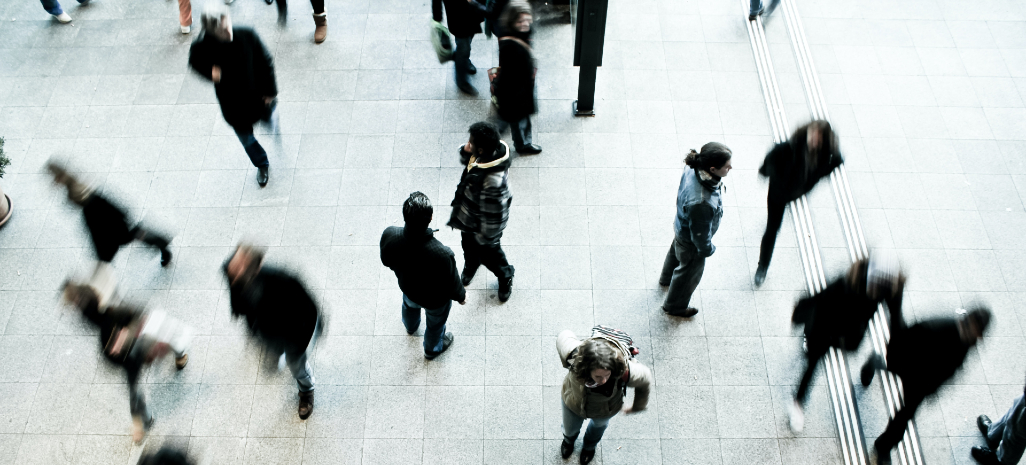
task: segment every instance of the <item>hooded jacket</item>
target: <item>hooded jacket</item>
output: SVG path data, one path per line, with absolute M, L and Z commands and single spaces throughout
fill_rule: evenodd
M 712 238 L 718 228 L 723 213 L 721 195 L 720 191 L 721 187 L 720 178 L 714 176 L 703 171 L 698 171 L 686 166 L 679 185 L 677 200 L 677 213 L 674 226 L 676 236 L 679 241 L 688 244 L 693 244 L 701 257 L 711 256 L 715 251 L 715 247 L 712 243 Z
M 826 150 L 820 150 L 817 155 L 818 159 L 815 167 L 810 170 L 806 159 L 807 147 L 807 127 L 798 129 L 791 139 L 775 145 L 766 156 L 762 165 L 759 170 L 759 174 L 769 178 L 769 189 L 768 198 L 770 202 L 785 203 L 795 200 L 808 193 L 820 179 L 828 175 L 844 161 L 840 154 Z
M 427 228 L 395 227 L 387 227 L 380 239 L 380 255 L 382 264 L 392 269 L 398 279 L 399 287 L 408 298 L 424 308 L 433 309 L 439 308 L 451 301 L 462 301 L 467 297 L 452 250 L 433 237 L 433 230 Z
M 508 184 L 508 172 L 512 159 L 507 145 L 501 139 L 499 145 L 491 156 L 478 159 L 460 147 L 459 152 L 461 164 L 466 165 L 451 205 L 453 209 L 448 225 L 465 232 L 478 234 L 490 241 L 499 241 L 506 225 L 512 198 Z
M 598 388 L 592 389 L 587 387 L 568 371 L 562 385 L 561 395 L 564 405 L 580 417 L 586 418 L 603 419 L 613 417 L 621 411 L 623 404 L 623 386 L 624 382 L 621 378 L 611 379 L 606 383 L 616 383 L 610 396 L 599 393 Z M 636 412 L 646 409 L 650 393 L 650 388 L 653 378 L 649 368 L 638 362 L 628 359 L 628 379 L 625 386 L 635 388 L 634 401 L 632 409 Z M 576 338 L 572 331 L 566 330 L 558 334 L 556 343 L 562 366 L 570 369 L 569 360 L 574 351 L 584 342 Z
M 232 42 L 222 42 L 211 34 L 203 32 L 190 48 L 189 64 L 195 71 L 208 80 L 212 79 L 212 68 L 215 64 L 221 68 L 220 82 L 213 85 L 225 120 L 231 126 L 250 127 L 258 121 L 268 117 L 270 109 L 264 101 L 264 97 L 274 97 L 278 95 L 272 56 L 254 31 L 248 28 L 234 27 Z

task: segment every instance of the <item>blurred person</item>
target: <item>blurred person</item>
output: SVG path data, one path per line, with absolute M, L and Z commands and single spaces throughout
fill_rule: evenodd
M 901 326 L 903 290 L 906 279 L 896 258 L 889 253 L 877 252 L 852 264 L 845 275 L 837 278 L 817 294 L 803 298 L 796 304 L 792 317 L 792 325 L 802 325 L 806 341 L 806 367 L 793 401 L 788 410 L 791 429 L 796 433 L 802 431 L 804 423 L 803 407 L 807 399 L 808 389 L 820 359 L 826 355 L 830 347 L 850 351 L 857 350 L 880 303 L 886 304 L 890 317 L 890 328 Z
M 980 307 L 971 309 L 964 315 L 953 318 L 949 317 L 929 319 L 908 327 L 900 324 L 891 327 L 891 338 L 888 343 L 886 365 L 880 355 L 875 355 L 862 367 L 861 380 L 863 386 L 869 386 L 876 371 L 885 369 L 899 376 L 903 390 L 903 405 L 889 422 L 885 430 L 874 443 L 878 464 L 891 464 L 890 452 L 903 438 L 907 425 L 926 396 L 932 395 L 949 379 L 955 374 L 962 365 L 969 351 L 985 333 L 991 318 L 990 310 Z
M 316 43 L 320 44 L 326 39 L 327 31 L 327 22 L 324 3 L 324 0 L 311 0 L 311 5 L 313 9 L 313 16 L 315 27 L 314 39 Z M 269 4 L 275 1 L 278 12 L 278 22 L 283 25 L 287 22 L 287 0 L 265 0 Z
M 420 312 L 423 307 L 427 319 L 423 342 L 425 358 L 432 360 L 450 347 L 454 340 L 453 334 L 444 330 L 453 300 L 463 306 L 466 302 L 466 294 L 452 250 L 445 246 L 433 236 L 434 230 L 429 227 L 433 214 L 433 208 L 427 196 L 420 192 L 413 192 L 403 204 L 404 227 L 391 226 L 385 229 L 380 239 L 380 255 L 382 264 L 393 270 L 403 293 L 402 320 L 408 334 L 413 335 L 420 326 Z
M 697 314 L 698 310 L 690 305 L 691 297 L 699 284 L 704 272 L 705 260 L 716 251 L 712 239 L 718 228 L 723 212 L 721 195 L 722 177 L 726 176 L 732 168 L 731 162 L 732 152 L 727 146 L 716 142 L 709 142 L 702 147 L 700 153 L 693 150 L 684 158 L 685 166 L 678 189 L 676 215 L 674 225 L 675 238 L 665 258 L 659 281 L 660 286 L 668 286 L 668 291 L 661 309 L 668 315 L 689 318 Z
M 265 252 L 261 249 L 247 244 L 239 244 L 222 268 L 229 286 L 232 317 L 244 316 L 251 334 L 264 346 L 266 361 L 278 361 L 284 353 L 285 361 L 297 383 L 299 390 L 298 416 L 304 420 L 310 416 L 314 407 L 314 375 L 308 360 L 308 354 L 315 336 L 319 329 L 321 317 L 315 302 L 299 279 L 284 270 L 263 266 Z
M 267 123 L 277 135 L 280 131 L 277 126 L 276 103 L 277 90 L 272 56 L 253 29 L 232 26 L 227 7 L 219 3 L 207 3 L 201 16 L 202 32 L 190 49 L 189 65 L 199 74 L 214 83 L 215 91 L 225 120 L 234 130 L 254 166 L 258 168 L 257 180 L 261 188 L 267 184 L 269 163 L 266 152 L 254 136 L 253 125 L 260 121 Z
M 503 36 L 499 38 L 499 74 L 495 78 L 493 84 L 498 113 L 501 119 L 498 130 L 502 133 L 509 125 L 516 152 L 522 154 L 536 154 L 542 151 L 541 147 L 532 143 L 532 130 L 530 116 L 537 112 L 535 93 L 535 79 L 536 69 L 530 44 L 531 40 L 532 12 L 530 5 L 525 1 L 516 0 L 509 3 L 500 17 L 500 26 Z
M 987 465 L 1015 465 L 1019 462 L 1026 447 L 1026 388 L 1024 388 L 1023 394 L 1014 400 L 1012 406 L 1001 419 L 995 423 L 991 421 L 987 415 L 980 415 L 977 420 L 977 424 L 986 441 L 987 445 L 983 447 L 975 446 L 971 447 L 971 456 L 980 463 Z
M 765 279 L 772 255 L 776 238 L 782 223 L 786 205 L 809 192 L 821 178 L 827 176 L 844 161 L 838 150 L 837 136 L 832 130 L 829 122 L 822 120 L 815 120 L 797 129 L 789 140 L 776 144 L 766 156 L 763 164 L 758 171 L 761 176 L 769 178 L 769 187 L 767 199 L 768 211 L 766 229 L 761 242 L 759 263 L 754 279 L 756 286 L 761 286 Z
M 57 19 L 61 23 L 70 23 L 73 19 L 65 12 L 64 12 L 58 0 L 40 0 L 43 7 L 46 11 Z M 85 5 L 89 3 L 90 0 L 77 0 L 79 4 Z
M 133 421 L 132 438 L 138 444 L 155 422 L 153 416 L 147 407 L 139 381 L 142 369 L 170 351 L 175 354 L 175 363 L 178 370 L 184 369 L 188 362 L 187 346 L 192 333 L 189 329 L 160 312 L 145 312 L 141 309 L 128 305 L 100 306 L 104 291 L 85 283 L 66 281 L 62 287 L 63 301 L 77 308 L 86 319 L 98 328 L 101 349 L 107 359 L 125 370 L 129 389 L 130 409 Z
M 482 32 L 481 23 L 488 12 L 484 4 L 474 0 L 432 0 L 432 12 L 434 21 L 441 23 L 443 16 L 443 3 L 448 28 L 455 40 L 455 49 L 453 53 L 455 80 L 457 86 L 462 92 L 472 95 L 477 95 L 477 90 L 469 81 L 468 75 L 476 74 L 476 68 L 470 60 L 472 39 L 475 34 Z
M 653 377 L 648 367 L 632 359 L 628 348 L 619 341 L 593 332 L 593 337 L 580 341 L 572 331 L 564 330 L 557 337 L 557 349 L 562 366 L 568 370 L 561 387 L 563 440 L 560 447 L 561 456 L 565 460 L 572 455 L 575 443 L 585 419 L 591 419 L 585 432 L 580 459 L 582 465 L 588 464 L 593 460 L 596 448 L 610 420 L 619 413 L 632 414 L 646 409 Z M 627 387 L 635 388 L 633 404 L 629 407 L 623 406 Z
M 510 298 L 515 269 L 508 261 L 499 241 L 507 222 L 512 198 L 508 183 L 508 171 L 512 160 L 508 146 L 499 137 L 497 130 L 490 123 L 478 122 L 470 126 L 468 142 L 459 148 L 460 163 L 465 166 L 452 203 L 452 211 L 448 226 L 462 231 L 462 246 L 465 260 L 461 284 L 468 286 L 482 264 L 498 278 L 498 299 L 504 303 Z
M 500 23 L 501 17 L 511 0 L 487 0 L 485 4 L 486 11 L 485 18 L 485 35 L 490 38 L 493 35 L 498 38 L 503 36 L 503 29 Z
M 180 32 L 183 34 L 188 34 L 191 32 L 192 20 L 191 0 L 178 0 L 180 27 Z
M 767 8 L 764 11 L 763 0 L 750 0 L 750 6 L 749 21 L 754 21 L 756 17 L 761 15 L 766 17 L 770 16 L 779 4 L 780 0 L 771 0 Z
M 68 199 L 80 207 L 98 259 L 102 265 L 109 265 L 121 247 L 137 240 L 141 241 L 161 251 L 161 266 L 167 266 L 173 257 L 169 247 L 170 240 L 139 225 L 132 226 L 128 224 L 126 211 L 95 190 L 95 188 L 80 180 L 69 172 L 66 166 L 54 161 L 49 161 L 46 165 L 55 182 L 66 188 Z
M 196 462 L 192 461 L 185 452 L 168 446 L 164 446 L 155 452 L 151 453 L 146 453 L 141 456 L 137 465 L 195 465 Z

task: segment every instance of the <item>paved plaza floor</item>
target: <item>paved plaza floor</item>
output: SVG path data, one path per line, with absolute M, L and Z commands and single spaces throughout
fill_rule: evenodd
M 276 25 L 276 9 L 258 0 L 237 0 L 230 8 L 236 24 L 254 27 L 275 56 L 283 135 L 256 135 L 270 152 L 270 184 L 260 189 L 240 143 L 222 118 L 211 85 L 187 69 L 188 46 L 199 34 L 180 35 L 172 0 L 95 0 L 86 6 L 63 2 L 74 23 L 59 25 L 33 0 L 0 1 L 0 132 L 12 163 L 0 184 L 14 202 L 14 216 L 0 233 L 0 464 L 134 464 L 142 447 L 131 444 L 127 389 L 121 372 L 102 360 L 94 332 L 58 301 L 57 288 L 67 276 L 88 273 L 94 260 L 80 215 L 48 181 L 41 167 L 50 158 L 64 159 L 129 208 L 135 218 L 174 236 L 172 265 L 161 269 L 157 252 L 143 247 L 124 248 L 114 262 L 126 298 L 169 313 L 197 328 L 187 369 L 177 373 L 169 360 L 147 371 L 145 388 L 157 421 L 145 447 L 174 443 L 215 464 L 559 464 L 561 369 L 554 338 L 564 328 L 584 336 L 595 323 L 618 327 L 633 335 L 656 379 L 648 411 L 612 419 L 594 464 L 841 464 L 837 427 L 822 374 L 813 382 L 804 433 L 790 433 L 785 410 L 803 368 L 800 333 L 790 327 L 791 308 L 806 286 L 789 215 L 765 285 L 752 285 L 764 225 L 766 184 L 756 172 L 773 138 L 740 0 L 611 0 L 594 119 L 571 116 L 578 71 L 573 66 L 573 31 L 561 12 L 539 1 L 535 38 L 540 113 L 532 121 L 541 155 L 517 157 L 509 174 L 513 205 L 503 243 L 517 274 L 509 303 L 498 302 L 496 279 L 482 270 L 448 320 L 456 344 L 433 362 L 424 360 L 420 335 L 406 336 L 400 318 L 401 295 L 392 272 L 380 264 L 377 242 L 384 227 L 402 224 L 401 203 L 411 191 L 424 191 L 435 204 L 435 233 L 463 262 L 458 233 L 444 226 L 461 169 L 456 151 L 471 123 L 493 117 L 484 71 L 472 78 L 482 96 L 466 97 L 453 84 L 451 64 L 439 65 L 428 39 L 429 0 L 327 0 L 329 38 L 315 46 L 309 4 L 293 0 L 286 27 Z M 983 302 L 995 312 L 990 334 L 971 352 L 961 373 L 920 409 L 917 420 L 927 464 L 970 464 L 969 446 L 984 444 L 974 425 L 977 414 L 1000 416 L 1022 391 L 1026 369 L 1026 7 L 1014 0 L 797 1 L 870 247 L 897 250 L 909 275 L 904 311 L 908 322 Z M 287 372 L 270 369 L 239 321 L 232 321 L 220 266 L 237 240 L 268 246 L 270 261 L 298 272 L 331 320 L 315 353 L 316 409 L 309 420 L 298 420 L 296 387 Z M 694 305 L 702 311 L 690 321 L 663 316 L 657 276 L 669 244 L 683 155 L 711 140 L 734 149 L 733 170 L 726 179 L 724 217 Z M 811 115 L 780 11 L 765 25 L 776 75 L 792 129 Z M 826 268 L 835 275 L 849 265 L 848 251 L 828 185 L 811 193 L 812 216 Z M 855 388 L 866 437 L 873 440 L 887 421 L 879 385 Z M 471 56 L 479 71 L 497 65 L 496 40 L 478 35 Z M 856 372 L 870 351 L 865 345 L 849 361 Z

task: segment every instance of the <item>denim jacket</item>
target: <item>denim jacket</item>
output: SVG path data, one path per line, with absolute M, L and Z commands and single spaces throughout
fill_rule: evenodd
M 715 251 L 715 247 L 712 243 L 712 237 L 716 233 L 723 213 L 719 178 L 706 173 L 702 173 L 707 179 L 701 179 L 700 173 L 690 167 L 685 167 L 678 190 L 677 201 L 677 213 L 674 225 L 675 233 L 678 241 L 687 244 L 693 244 L 698 252 L 699 256 L 706 257 L 711 256 Z

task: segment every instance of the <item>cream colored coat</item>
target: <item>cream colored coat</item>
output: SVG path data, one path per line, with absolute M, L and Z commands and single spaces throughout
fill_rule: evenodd
M 591 393 L 569 370 L 563 382 L 561 392 L 563 403 L 576 414 L 585 418 L 609 418 L 616 415 L 621 410 L 623 403 L 623 397 L 617 389 L 612 397 L 603 402 L 593 402 L 599 396 Z M 646 409 L 653 375 L 647 366 L 635 361 L 628 361 L 629 375 L 627 386 L 635 389 L 634 400 L 632 410 L 636 412 Z M 572 331 L 566 330 L 557 335 L 557 350 L 564 368 L 570 368 L 568 359 L 572 351 L 580 346 L 583 341 L 579 340 Z M 618 382 L 618 378 L 609 382 Z M 588 402 L 590 394 L 592 402 Z

